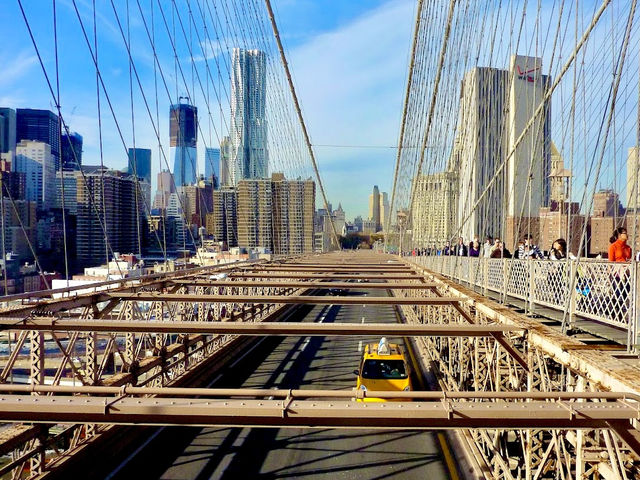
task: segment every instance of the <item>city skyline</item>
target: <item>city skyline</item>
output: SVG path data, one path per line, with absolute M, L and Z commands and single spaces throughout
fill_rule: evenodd
M 311 134 L 318 144 L 394 145 L 397 141 L 397 119 L 383 112 L 394 109 L 401 102 L 405 74 L 402 56 L 388 55 L 394 51 L 407 51 L 409 44 L 408 30 L 413 19 L 413 2 L 407 1 L 359 0 L 333 5 L 329 13 L 318 1 L 298 6 L 276 1 L 285 43 L 290 50 L 290 59 L 301 101 Z M 374 149 L 332 148 L 317 146 L 316 151 L 321 174 L 327 185 L 327 194 L 334 203 L 341 202 L 349 217 L 367 214 L 366 196 L 372 184 L 379 183 L 382 190 L 391 191 L 391 181 L 395 157 L 393 149 Z M 9 73 L 0 80 L 0 105 L 15 108 L 25 107 L 55 110 L 24 25 L 10 24 L 6 36 L 7 49 L 0 56 Z M 69 129 L 83 135 L 83 163 L 100 164 L 99 136 L 95 94 L 95 72 L 90 68 L 79 70 L 61 60 L 61 109 Z M 157 128 L 164 146 L 164 155 L 157 149 L 158 142 L 140 95 L 134 97 L 136 146 L 153 150 L 152 180 L 161 169 L 174 168 L 169 154 L 168 115 L 161 113 L 185 93 L 185 86 L 176 85 L 172 77 L 167 79 L 174 98 L 170 99 L 160 90 L 160 116 Z M 101 43 L 101 69 L 109 94 L 118 89 L 129 92 L 128 65 L 122 63 L 122 40 L 112 34 L 117 28 L 111 9 L 98 6 L 101 22 L 97 30 Z M 133 146 L 129 93 L 111 99 L 125 137 L 125 149 L 108 110 L 102 112 L 103 159 L 106 166 L 120 170 L 127 167 L 127 149 Z M 205 117 L 201 124 L 202 135 L 198 140 L 198 174 L 204 173 L 205 147 L 218 148 L 229 127 L 229 104 L 217 112 L 212 108 L 210 119 Z M 91 64 L 72 5 L 61 1 L 59 20 L 63 29 L 68 24 L 62 42 L 68 57 Z M 143 26 L 133 23 L 131 31 L 134 59 L 149 67 L 150 51 L 142 47 L 147 44 Z M 25 5 L 26 15 L 34 25 L 36 41 L 44 46 L 50 29 L 31 6 Z M 326 81 L 317 92 L 317 79 L 336 74 L 342 68 L 341 76 L 348 78 L 351 72 L 372 72 L 364 83 Z M 153 72 L 140 70 L 140 75 L 146 91 L 153 92 Z M 364 184 L 346 187 L 345 177 L 358 170 Z M 364 110 L 359 106 L 364 92 L 379 99 Z M 374 38 L 378 44 L 378 49 L 366 58 L 359 55 Z M 11 3 L 0 16 L 21 17 L 18 8 Z M 81 17 L 90 23 L 91 8 L 79 2 Z M 340 59 L 336 58 L 334 44 L 339 38 L 344 42 Z M 196 107 L 206 112 L 201 92 L 197 89 Z M 354 129 L 354 115 L 365 117 L 361 130 Z M 167 41 L 158 44 L 159 51 L 172 51 Z M 42 54 L 46 63 L 52 59 L 51 51 L 43 49 Z M 173 57 L 161 56 L 160 61 L 173 66 Z M 343 62 L 344 55 L 359 58 L 358 62 Z M 387 20 L 399 25 L 398 29 L 387 30 Z M 222 88 L 230 89 L 229 79 L 222 78 Z M 223 50 L 217 50 L 212 56 L 231 55 Z M 382 65 L 387 65 L 383 74 L 375 71 Z M 229 45 L 252 49 L 257 45 Z M 346 140 L 347 133 L 355 134 L 351 141 Z M 226 95 L 220 93 L 223 104 Z M 349 98 L 355 92 L 359 97 Z

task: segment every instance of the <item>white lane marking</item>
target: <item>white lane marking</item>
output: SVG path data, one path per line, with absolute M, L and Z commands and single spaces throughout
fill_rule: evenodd
M 307 338 L 304 342 L 300 350 L 300 352 L 303 352 L 310 342 L 311 337 L 307 337 Z
M 359 341 L 358 348 L 358 352 L 361 352 L 362 350 L 363 341 L 361 341 L 363 340 Z
M 365 318 L 363 315 L 361 322 L 361 323 L 365 323 Z

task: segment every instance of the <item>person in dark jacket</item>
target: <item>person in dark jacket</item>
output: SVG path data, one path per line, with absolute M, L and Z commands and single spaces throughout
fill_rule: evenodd
M 458 237 L 458 242 L 455 248 L 455 255 L 458 256 L 467 256 L 468 252 L 467 247 L 464 243 L 464 241 L 463 237 Z

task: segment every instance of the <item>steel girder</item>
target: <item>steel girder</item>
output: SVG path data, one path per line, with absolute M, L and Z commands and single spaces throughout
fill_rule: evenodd
M 513 392 L 551 394 L 570 392 L 601 392 L 609 390 L 623 391 L 633 394 L 640 392 L 640 378 L 632 367 L 614 358 L 605 347 L 600 352 L 591 345 L 586 345 L 536 321 L 519 314 L 424 269 L 420 269 L 425 275 L 427 281 L 439 283 L 439 289 L 420 291 L 421 296 L 455 295 L 465 296 L 468 302 L 459 302 L 459 307 L 445 306 L 439 308 L 428 305 L 403 305 L 399 307 L 407 322 L 424 324 L 499 323 L 524 327 L 528 333 L 524 337 L 505 333 L 506 345 L 491 337 L 475 338 L 421 337 L 415 340 L 422 358 L 428 358 L 436 368 L 442 389 L 460 392 Z M 463 430 L 461 436 L 468 449 L 483 465 L 483 475 L 488 478 L 522 480 L 545 479 L 576 479 L 597 478 L 626 479 L 640 477 L 640 445 L 636 420 L 609 423 L 608 428 L 576 430 L 559 425 L 535 429 L 496 428 Z M 411 293 L 400 288 L 393 293 L 402 297 Z M 518 359 L 526 359 L 526 369 Z M 603 400 L 599 403 L 606 409 L 607 402 Z

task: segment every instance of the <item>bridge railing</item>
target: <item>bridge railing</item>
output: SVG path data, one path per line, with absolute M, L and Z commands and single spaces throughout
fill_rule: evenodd
M 489 295 L 503 299 L 520 299 L 528 312 L 533 313 L 537 308 L 545 307 L 559 312 L 571 328 L 581 319 L 588 319 L 620 329 L 627 332 L 627 347 L 634 348 L 637 343 L 638 324 L 637 317 L 639 298 L 637 286 L 638 263 L 614 263 L 603 260 L 588 260 L 584 259 L 563 261 L 541 260 L 498 259 L 448 256 L 417 256 L 410 259 L 437 273 Z

